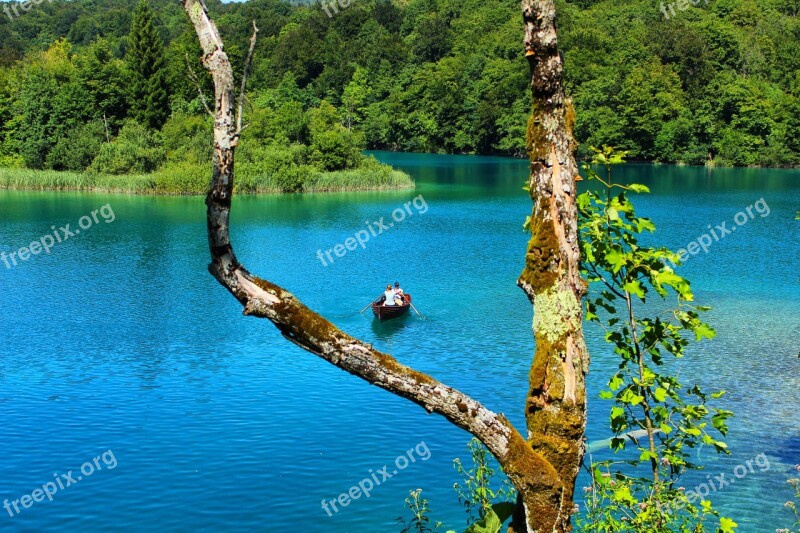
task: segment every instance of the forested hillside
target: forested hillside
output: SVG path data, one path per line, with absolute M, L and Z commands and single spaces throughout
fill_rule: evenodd
M 329 169 L 346 169 L 360 148 L 463 153 L 523 155 L 529 99 L 518 2 L 493 0 L 353 0 L 349 7 L 298 6 L 276 0 L 251 0 L 244 4 L 209 1 L 236 64 L 242 65 L 254 18 L 261 29 L 249 85 L 251 128 L 245 132 L 255 148 L 243 147 L 242 162 L 257 164 L 266 157 L 300 158 Z M 576 135 L 585 153 L 590 145 L 611 144 L 630 150 L 632 158 L 698 164 L 793 166 L 800 162 L 800 0 L 710 0 L 706 6 L 684 9 L 650 0 L 560 2 L 560 38 L 565 57 L 567 82 L 577 110 Z M 165 104 L 143 112 L 130 33 L 135 0 L 58 0 L 0 18 L 0 164 L 59 169 L 113 171 L 124 151 L 115 139 L 153 148 L 143 164 L 138 154 L 131 163 L 152 166 L 207 161 L 207 117 L 186 60 L 209 95 L 212 89 L 199 62 L 199 48 L 178 3 L 168 0 L 150 0 L 155 31 L 164 44 L 161 77 Z

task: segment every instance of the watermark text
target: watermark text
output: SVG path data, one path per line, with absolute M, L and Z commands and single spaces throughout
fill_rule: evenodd
M 727 236 L 732 234 L 740 227 L 744 226 L 751 220 L 755 220 L 755 214 L 757 214 L 762 218 L 768 217 L 771 211 L 764 198 L 761 199 L 736 214 L 733 219 L 734 225 L 728 227 L 728 223 L 724 221 L 720 224 L 714 227 L 707 225 L 709 232 L 702 234 L 695 240 L 689 243 L 685 248 L 678 250 L 679 262 L 684 263 L 691 256 L 698 255 L 701 251 L 707 254 L 714 243 L 718 242 Z M 677 262 L 673 262 L 673 266 L 677 266 Z
M 29 509 L 36 503 L 41 503 L 46 499 L 51 503 L 58 491 L 63 491 L 104 468 L 108 470 L 114 470 L 118 464 L 117 460 L 112 450 L 109 450 L 80 466 L 79 475 L 70 470 L 65 474 L 53 473 L 54 480 L 44 484 L 30 493 L 13 500 L 4 499 L 3 507 L 12 519 L 24 510 Z
M 92 211 L 90 215 L 82 216 L 78 221 L 78 226 L 73 231 L 71 223 L 61 227 L 51 226 L 52 233 L 44 235 L 39 239 L 30 243 L 30 245 L 8 253 L 4 251 L 0 252 L 0 260 L 8 271 L 17 266 L 20 262 L 26 262 L 33 256 L 38 255 L 44 252 L 49 255 L 53 247 L 64 242 L 86 230 L 90 229 L 94 224 L 98 224 L 101 218 L 107 223 L 113 223 L 116 218 L 110 203 Z
M 360 247 L 364 249 L 370 240 L 382 234 L 414 214 L 425 214 L 428 210 L 428 205 L 423 196 L 419 195 L 412 200 L 404 203 L 401 207 L 396 208 L 391 214 L 391 221 L 387 221 L 386 217 L 382 217 L 376 222 L 364 222 L 368 229 L 363 229 L 357 232 L 351 237 L 345 239 L 343 243 L 338 244 L 326 250 L 318 249 L 316 256 L 325 268 L 335 262 L 334 256 L 342 259 L 349 251 L 354 251 Z
M 410 465 L 416 462 L 417 458 L 426 461 L 431 458 L 431 452 L 423 440 L 413 448 L 407 450 L 404 454 L 397 457 L 394 462 L 394 468 L 386 465 L 376 471 L 372 469 L 369 470 L 369 475 L 345 492 L 341 493 L 338 497 L 330 500 L 323 499 L 321 503 L 322 508 L 330 518 L 342 508 L 346 507 L 363 496 L 369 498 L 373 490 L 399 473 Z

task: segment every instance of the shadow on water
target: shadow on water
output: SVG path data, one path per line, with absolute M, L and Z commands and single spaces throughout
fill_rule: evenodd
M 795 435 L 780 443 L 780 446 L 772 452 L 776 457 L 780 458 L 782 462 L 792 465 L 800 464 L 800 435 Z
M 401 330 L 409 328 L 412 318 L 410 313 L 394 319 L 383 321 L 373 318 L 371 325 L 375 338 L 385 341 L 390 339 Z

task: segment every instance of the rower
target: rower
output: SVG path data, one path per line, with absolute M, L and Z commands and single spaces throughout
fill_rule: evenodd
M 391 285 L 387 285 L 386 290 L 383 295 L 383 306 L 396 306 L 395 299 L 395 291 L 393 290 Z
M 394 292 L 399 301 L 398 305 L 402 305 L 405 301 L 405 297 L 403 289 L 401 287 L 399 282 L 395 282 L 394 287 Z

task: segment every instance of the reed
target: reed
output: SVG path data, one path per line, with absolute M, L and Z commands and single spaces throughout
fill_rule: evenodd
M 137 194 L 172 195 L 201 195 L 207 193 L 211 172 L 210 165 L 169 165 L 151 174 L 114 175 L 14 168 L 0 168 L 0 189 L 30 190 L 92 191 Z M 237 167 L 236 191 L 241 194 L 262 194 L 288 192 L 318 192 L 407 189 L 416 187 L 410 176 L 385 165 L 370 165 L 358 169 L 333 172 L 322 172 L 310 166 L 297 166 L 266 172 L 257 166 L 245 163 Z
M 307 192 L 322 192 L 345 191 L 404 189 L 413 189 L 415 184 L 408 174 L 384 166 L 376 168 L 362 168 L 358 169 L 324 173 L 318 172 L 314 174 L 308 182 L 304 183 L 303 190 Z

